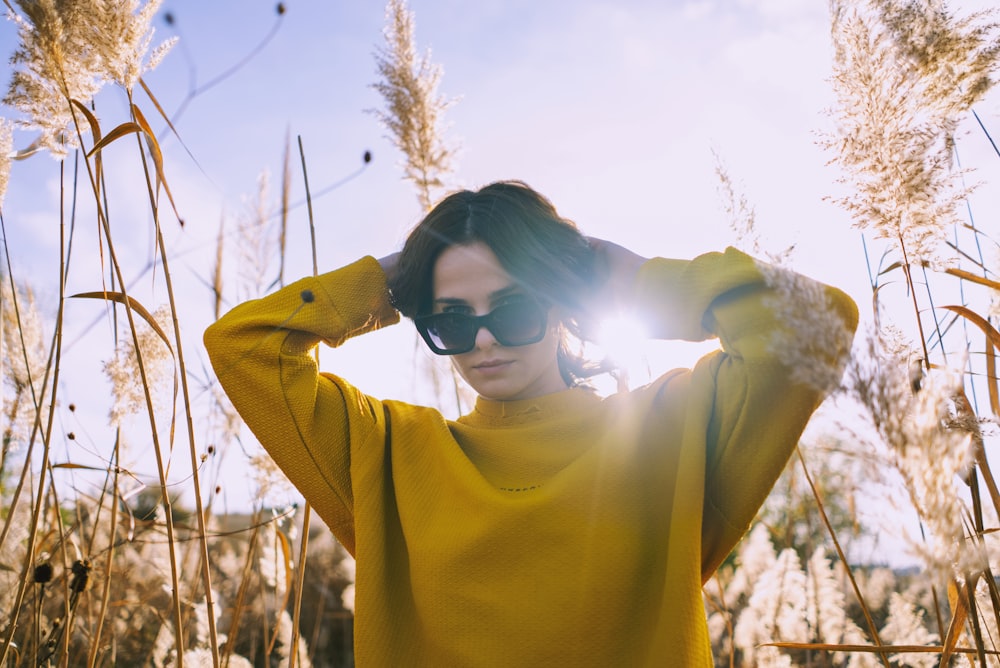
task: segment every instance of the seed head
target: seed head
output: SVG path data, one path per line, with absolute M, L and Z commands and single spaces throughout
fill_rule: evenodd
M 432 199 L 431 191 L 444 185 L 443 179 L 452 169 L 453 149 L 444 144 L 440 117 L 452 103 L 438 95 L 437 90 L 443 70 L 430 62 L 429 54 L 418 57 L 415 44 L 413 13 L 407 9 L 405 0 L 389 0 L 386 9 L 385 45 L 375 52 L 375 61 L 380 80 L 372 86 L 382 97 L 386 105 L 384 110 L 372 110 L 388 131 L 389 137 L 404 155 L 404 174 L 417 188 L 418 199 L 425 210 L 430 208 Z
M 956 207 L 969 190 L 961 181 L 962 172 L 953 168 L 954 135 L 960 121 L 992 85 L 1000 64 L 1000 38 L 997 24 L 985 21 L 987 13 L 977 13 L 963 19 L 946 10 L 941 2 L 905 2 L 901 0 L 831 0 L 834 59 L 833 86 L 839 102 L 832 112 L 837 128 L 824 142 L 843 171 L 842 179 L 852 193 L 837 200 L 852 216 L 857 226 L 901 246 L 914 258 L 936 259 L 942 233 L 957 221 Z
M 153 69 L 172 46 L 175 40 L 169 40 L 156 49 L 146 58 L 153 32 L 150 23 L 162 0 L 151 0 L 140 7 L 140 0 L 46 0 L 14 0 L 21 13 L 11 10 L 10 16 L 17 26 L 20 42 L 12 57 L 13 74 L 4 103 L 20 111 L 25 119 L 17 121 L 19 126 L 40 131 L 39 143 L 59 159 L 78 144 L 78 134 L 89 130 L 86 123 L 78 124 L 71 101 L 87 104 L 107 82 L 115 82 L 131 91 L 143 72 Z
M 34 572 L 34 582 L 38 584 L 44 584 L 51 581 L 53 574 L 53 569 L 52 564 L 46 561 L 35 567 Z
M 5 119 L 0 118 L 0 209 L 2 209 L 3 200 L 8 186 L 11 163 L 11 157 L 13 153 L 13 124 Z

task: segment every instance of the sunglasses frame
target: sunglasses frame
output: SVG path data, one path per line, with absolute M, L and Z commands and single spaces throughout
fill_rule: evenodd
M 423 340 L 434 353 L 440 355 L 455 355 L 467 353 L 474 349 L 479 330 L 484 327 L 489 331 L 499 344 L 505 347 L 517 347 L 537 343 L 545 337 L 548 327 L 548 309 L 535 300 L 527 300 L 498 306 L 485 315 L 477 316 L 460 313 L 438 313 L 415 317 L 414 323 Z M 529 306 L 538 312 L 539 333 L 523 341 L 511 342 L 500 335 L 494 330 L 497 310 L 508 308 Z M 459 317 L 471 321 L 473 328 L 470 342 L 467 347 L 455 348 L 441 348 L 434 340 L 429 331 L 435 319 L 439 319 L 442 316 Z

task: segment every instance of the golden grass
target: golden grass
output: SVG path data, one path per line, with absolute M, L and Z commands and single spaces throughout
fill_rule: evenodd
M 348 557 L 323 528 L 310 527 L 310 509 L 270 511 L 260 506 L 251 517 L 234 519 L 216 513 L 206 461 L 228 448 L 244 447 L 238 418 L 210 380 L 191 388 L 197 373 L 188 367 L 169 251 L 163 237 L 164 207 L 182 225 L 151 118 L 177 134 L 173 121 L 194 97 L 219 79 L 191 92 L 171 118 L 140 76 L 147 54 L 149 4 L 131 18 L 114 78 L 129 96 L 128 115 L 106 132 L 93 107 L 96 83 L 106 78 L 78 47 L 95 23 L 78 15 L 83 4 L 65 0 L 63 15 L 23 2 L 21 63 L 36 59 L 40 67 L 16 75 L 7 97 L 34 120 L 49 151 L 82 160 L 82 176 L 66 181 L 67 160 L 58 164 L 63 187 L 94 200 L 103 284 L 72 297 L 105 310 L 131 366 L 125 377 L 138 390 L 145 427 L 117 429 L 102 467 L 57 460 L 56 449 L 69 441 L 100 449 L 86 434 L 59 431 L 74 407 L 63 403 L 64 324 L 70 238 L 61 225 L 60 291 L 50 332 L 43 332 L 29 286 L 16 283 L 8 252 L 3 287 L 3 351 L 14 400 L 3 408 L 3 455 L 0 461 L 0 666 L 25 666 L 48 660 L 64 665 L 260 665 L 273 660 L 292 666 L 351 661 L 351 609 L 341 596 L 352 583 Z M 912 545 L 926 563 L 916 576 L 890 572 L 867 563 L 853 563 L 849 541 L 859 534 L 850 491 L 808 457 L 817 445 L 804 442 L 797 463 L 807 485 L 783 488 L 788 512 L 763 543 L 747 540 L 705 593 L 718 665 L 740 666 L 751 653 L 790 665 L 947 665 L 954 660 L 999 666 L 1000 598 L 995 579 L 1000 493 L 991 471 L 989 442 L 1000 414 L 1000 377 L 995 366 L 1000 334 L 988 305 L 1000 279 L 980 248 L 993 243 L 972 220 L 960 220 L 954 208 L 966 194 L 951 163 L 955 124 L 989 89 L 1000 55 L 996 26 L 986 16 L 961 17 L 917 3 L 876 0 L 866 4 L 833 2 L 838 134 L 826 139 L 852 193 L 840 199 L 871 243 L 885 243 L 885 261 L 871 271 L 874 332 L 848 371 L 839 400 L 855 402 L 871 429 L 842 435 L 829 451 L 900 481 L 924 532 Z M 442 140 L 441 116 L 449 104 L 436 93 L 442 71 L 416 54 L 412 15 L 401 0 L 389 1 L 385 46 L 375 57 L 386 111 L 377 113 L 407 161 L 404 170 L 425 209 L 451 172 L 454 149 Z M 127 288 L 108 204 L 116 199 L 101 153 L 135 139 L 135 169 L 143 174 L 157 252 L 156 287 L 167 295 L 167 317 L 160 320 Z M 253 221 L 259 233 L 277 239 L 278 257 L 249 252 L 252 263 L 278 260 L 277 278 L 228 284 L 225 259 L 237 253 L 221 220 L 209 290 L 216 317 L 229 296 L 284 284 L 291 183 L 290 137 L 286 140 L 277 230 L 269 212 Z M 738 643 L 768 586 L 796 624 L 767 620 L 774 638 L 751 648 Z M 724 200 L 743 234 L 753 234 L 753 210 L 720 165 Z M 156 481 L 142 483 L 124 456 L 130 438 L 155 455 Z M 147 325 L 169 350 L 170 385 L 152 378 L 153 357 L 142 335 Z M 184 440 L 191 476 L 179 483 L 169 470 L 177 440 Z M 818 586 L 832 577 L 812 554 L 834 557 L 840 591 L 836 596 Z M 780 579 L 813 584 L 814 592 L 795 601 L 775 583 Z M 312 225 L 311 198 L 303 141 L 298 146 Z M 805 344 L 820 349 L 840 345 L 828 332 Z M 187 511 L 175 499 L 184 490 L 195 506 Z M 7 156 L 5 128 L 0 123 L 0 154 Z M 435 375 L 442 402 L 452 391 Z M 155 398 L 165 388 L 171 398 L 166 409 Z M 6 180 L 5 163 L 0 164 L 0 205 Z M 136 82 L 146 96 L 141 104 L 131 94 Z M 988 406 L 977 406 L 972 390 L 988 398 Z M 928 642 L 907 642 L 899 628 Z M 271 267 L 256 266 L 257 276 L 271 277 Z M 46 43 L 35 30 L 52 31 Z

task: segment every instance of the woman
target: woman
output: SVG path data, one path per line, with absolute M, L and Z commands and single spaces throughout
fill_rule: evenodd
M 644 258 L 612 243 L 583 237 L 546 199 L 520 182 L 503 182 L 447 196 L 410 234 L 401 252 L 377 261 L 370 257 L 316 278 L 306 278 L 263 299 L 238 306 L 206 331 L 205 342 L 220 381 L 259 440 L 357 560 L 355 654 L 359 666 L 710 666 L 712 661 L 700 588 L 740 539 L 785 464 L 823 391 L 798 381 L 776 352 L 775 340 L 792 335 L 772 308 L 777 293 L 757 262 L 733 249 L 688 261 Z M 456 369 L 478 395 L 474 410 L 453 422 L 435 409 L 366 396 L 340 377 L 318 372 L 311 350 L 320 340 L 332 345 L 398 321 L 400 313 L 411 318 L 434 353 L 450 355 Z M 691 370 L 677 369 L 638 389 L 601 399 L 581 381 L 594 370 L 573 354 L 572 335 L 584 336 L 601 312 L 634 308 L 656 337 L 695 340 L 719 336 L 724 350 L 704 356 Z M 822 286 L 822 295 L 850 336 L 858 320 L 855 306 L 842 292 Z M 847 350 L 828 350 L 829 364 L 840 365 Z

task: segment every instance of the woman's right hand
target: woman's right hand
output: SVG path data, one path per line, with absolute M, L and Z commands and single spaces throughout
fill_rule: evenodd
M 400 253 L 398 251 L 378 259 L 380 265 L 387 278 L 391 280 L 396 270 L 398 263 Z
M 588 237 L 588 241 L 594 253 L 595 270 L 604 281 L 598 294 L 598 308 L 604 312 L 612 313 L 628 309 L 633 295 L 633 285 L 640 268 L 648 259 L 616 243 L 594 237 Z

